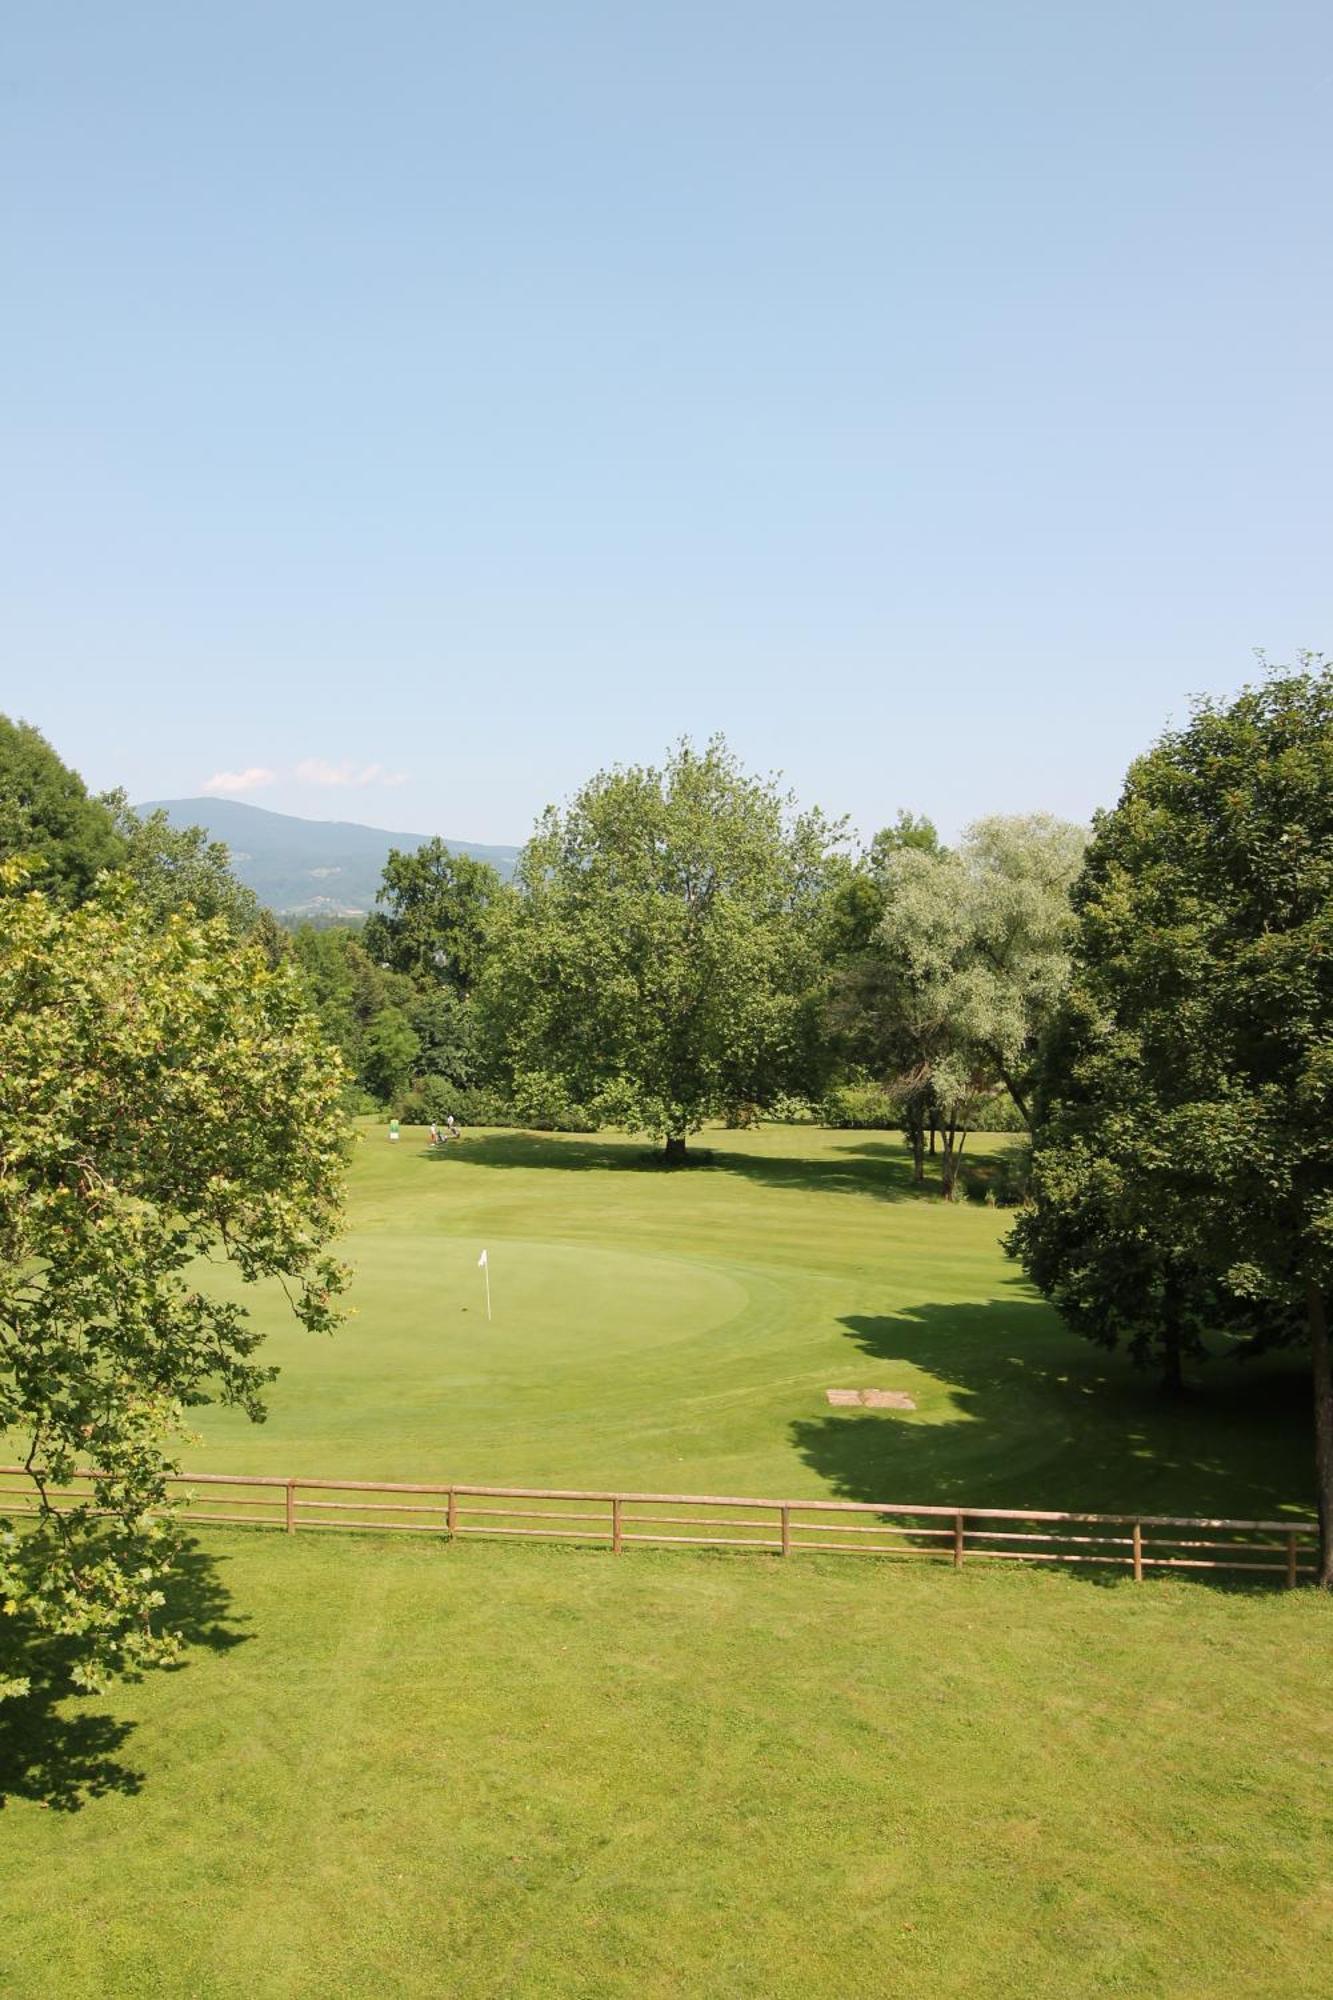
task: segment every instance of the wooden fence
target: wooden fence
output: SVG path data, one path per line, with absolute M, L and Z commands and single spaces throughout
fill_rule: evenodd
M 1148 1571 L 1242 1571 L 1266 1573 L 1291 1587 L 1316 1570 L 1317 1524 L 1306 1520 L 1266 1521 L 813 1500 L 780 1500 L 719 1496 L 195 1473 L 174 1477 L 176 1516 L 192 1522 L 239 1524 L 296 1532 L 365 1530 L 441 1535 L 553 1539 L 599 1545 L 619 1554 L 630 1544 L 750 1549 L 788 1557 L 805 1552 L 936 1560 L 961 1568 L 965 1561 L 1013 1561 L 1110 1566 L 1141 1580 Z M 37 1512 L 38 1502 L 30 1478 L 21 1466 L 0 1466 L 0 1511 L 12 1516 Z M 54 1498 L 61 1511 L 95 1499 L 94 1472 L 82 1471 Z

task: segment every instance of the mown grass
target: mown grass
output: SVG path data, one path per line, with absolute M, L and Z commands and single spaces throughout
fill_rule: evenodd
M 186 1463 L 204 1469 L 701 1491 L 1265 1516 L 1310 1505 L 1308 1394 L 1299 1363 L 1212 1364 L 1181 1407 L 1163 1398 L 1155 1381 L 1070 1336 L 999 1251 L 1004 1212 L 913 1195 L 907 1153 L 895 1136 L 793 1128 L 704 1135 L 712 1166 L 663 1173 L 634 1139 L 481 1134 L 435 1158 L 411 1130 L 396 1147 L 368 1126 L 355 1165 L 347 1254 L 355 1268 L 355 1316 L 332 1342 L 315 1341 L 292 1323 L 281 1300 L 264 1302 L 270 1356 L 283 1366 L 266 1425 L 256 1430 L 237 1413 L 207 1412 Z M 918 1402 L 913 1415 L 830 1410 L 825 1390 L 837 1386 L 905 1388 Z M 478 1254 L 489 1250 L 495 1319 L 486 1324 Z
M 187 1665 L 95 1702 L 45 1698 L 0 1707 L 0 1995 L 30 2000 L 115 1996 L 458 1996 L 828 1996 L 1299 1996 L 1325 1993 L 1332 1931 L 1328 1602 L 1316 1594 L 1079 1572 L 721 1555 L 217 1531 L 200 1536 L 172 1610 L 194 1641 Z M 482 1135 L 442 1159 L 371 1133 L 357 1158 L 349 1239 L 359 1314 L 333 1343 L 312 1341 L 265 1304 L 282 1373 L 263 1429 L 211 1412 L 189 1464 L 240 1469 L 1270 1515 L 1308 1508 L 1308 1420 L 1298 1362 L 1212 1367 L 1183 1406 L 1064 1332 L 998 1253 L 1002 1215 L 915 1198 L 892 1139 L 803 1131 L 710 1135 L 714 1165 L 671 1175 L 644 1166 L 634 1142 Z M 915 1414 L 830 1410 L 827 1386 L 908 1387 Z M 491 1251 L 496 1319 L 486 1326 L 475 1257 Z
M 1228 1593 L 1177 1582 L 1101 1586 L 1064 1574 L 691 1555 L 276 1537 L 217 1531 L 194 1583 L 210 1638 L 186 1668 L 90 1707 L 86 1780 L 105 1789 L 75 1816 L 16 1798 L 0 1821 L 0 1989 L 12 2000 L 232 1996 L 670 1996 L 1180 1996 L 1325 1994 L 1333 1923 L 1329 1859 L 1328 1608 L 1311 1593 Z

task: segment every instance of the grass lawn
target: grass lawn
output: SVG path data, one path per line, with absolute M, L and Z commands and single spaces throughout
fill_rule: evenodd
M 1080 1573 L 638 1550 L 211 1532 L 199 1538 L 175 1611 L 197 1642 L 184 1667 L 94 1700 L 0 1707 L 0 1992 L 6 2000 L 538 1996 L 800 1996 L 800 2000 L 957 1996 L 1312 1996 L 1326 1993 L 1333 1920 L 1328 1677 L 1333 1609 L 1320 1595 Z M 716 1164 L 676 1175 L 644 1168 L 634 1141 L 479 1135 L 442 1159 L 370 1132 L 356 1163 L 348 1243 L 358 1315 L 333 1342 L 315 1341 L 265 1306 L 282 1372 L 264 1428 L 208 1412 L 185 1462 L 203 1468 L 1268 1515 L 1309 1509 L 1309 1424 L 1299 1364 L 1211 1368 L 1183 1407 L 1061 1330 L 998 1252 L 1002 1215 L 913 1197 L 901 1147 L 882 1135 L 769 1130 L 708 1136 Z M 830 1409 L 830 1386 L 907 1388 L 915 1414 Z M 486 1326 L 476 1255 L 490 1250 L 496 1319 Z
M 278 2000 L 380 1995 L 545 2000 L 545 1996 L 813 1996 L 1194 1997 L 1325 1995 L 1333 1928 L 1329 1811 L 1328 1606 L 1311 1592 L 1227 1593 L 1182 1582 L 1091 1584 L 1076 1573 L 985 1572 L 706 1554 L 601 1552 L 213 1532 L 186 1607 L 210 1638 L 184 1668 L 95 1704 L 69 1704 L 58 1764 L 107 1788 L 74 1816 L 16 1797 L 0 1818 L 0 1989 L 8 2000 Z M 50 1759 L 26 1789 L 49 1797 Z
M 313 1340 L 270 1298 L 268 1355 L 283 1367 L 262 1429 L 233 1412 L 204 1413 L 191 1468 L 889 1500 L 1266 1516 L 1311 1508 L 1308 1394 L 1299 1365 L 1212 1366 L 1183 1410 L 1163 1400 L 1156 1383 L 1068 1334 L 999 1251 L 1004 1212 L 913 1195 L 906 1151 L 895 1136 L 792 1128 L 704 1135 L 715 1165 L 668 1174 L 646 1165 L 642 1141 L 486 1134 L 432 1157 L 415 1131 L 395 1146 L 368 1126 L 356 1161 L 346 1254 L 355 1268 L 354 1317 L 331 1342 Z M 917 1399 L 915 1414 L 831 1410 L 827 1388 L 904 1388 Z M 489 1250 L 495 1319 L 487 1326 L 477 1255 Z

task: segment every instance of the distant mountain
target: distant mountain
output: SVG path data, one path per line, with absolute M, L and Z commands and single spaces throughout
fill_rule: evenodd
M 371 911 L 390 848 L 415 852 L 429 836 L 384 830 L 350 822 L 309 820 L 226 799 L 204 797 L 146 802 L 135 809 L 142 813 L 161 809 L 175 826 L 197 825 L 228 846 L 235 875 L 267 906 L 280 915 L 325 918 L 356 918 Z M 490 862 L 507 879 L 512 873 L 519 849 L 446 839 L 449 848 Z

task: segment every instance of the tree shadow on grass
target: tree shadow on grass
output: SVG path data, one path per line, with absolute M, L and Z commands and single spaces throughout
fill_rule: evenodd
M 1069 1334 L 1045 1304 L 1020 1296 L 983 1304 L 924 1304 L 887 1316 L 851 1316 L 843 1321 L 858 1352 L 881 1362 L 904 1362 L 948 1385 L 953 1420 L 931 1422 L 852 1411 L 794 1423 L 791 1437 L 800 1456 L 842 1498 L 892 1503 L 1273 1519 L 1312 1514 L 1309 1386 L 1300 1366 L 1284 1356 L 1247 1364 L 1220 1358 L 1200 1369 L 1185 1398 L 1167 1398 L 1153 1377 Z
M 11 1629 L 0 1635 L 0 1676 L 27 1676 L 32 1690 L 25 1696 L 0 1702 L 0 1810 L 12 1799 L 27 1799 L 61 1812 L 76 1812 L 91 1800 L 114 1792 L 133 1796 L 143 1788 L 144 1776 L 117 1757 L 137 1725 L 111 1715 L 71 1688 L 69 1649 L 56 1644 L 29 1651 L 22 1647 L 22 1634 Z M 247 1640 L 231 1621 L 229 1594 L 219 1578 L 217 1561 L 192 1543 L 180 1555 L 161 1617 L 164 1626 L 182 1632 L 187 1646 L 225 1652 Z M 180 1666 L 166 1671 L 180 1671 L 189 1664 L 187 1653 Z
M 422 1157 L 484 1167 L 675 1174 L 680 1171 L 731 1174 L 756 1184 L 794 1190 L 862 1194 L 889 1201 L 938 1199 L 938 1186 L 933 1177 L 924 1188 L 913 1185 L 911 1156 L 904 1143 L 888 1138 L 840 1144 L 831 1152 L 792 1157 L 709 1145 L 705 1136 L 684 1169 L 666 1166 L 659 1151 L 636 1139 L 550 1135 L 527 1132 L 488 1132 L 448 1148 L 426 1150 Z

